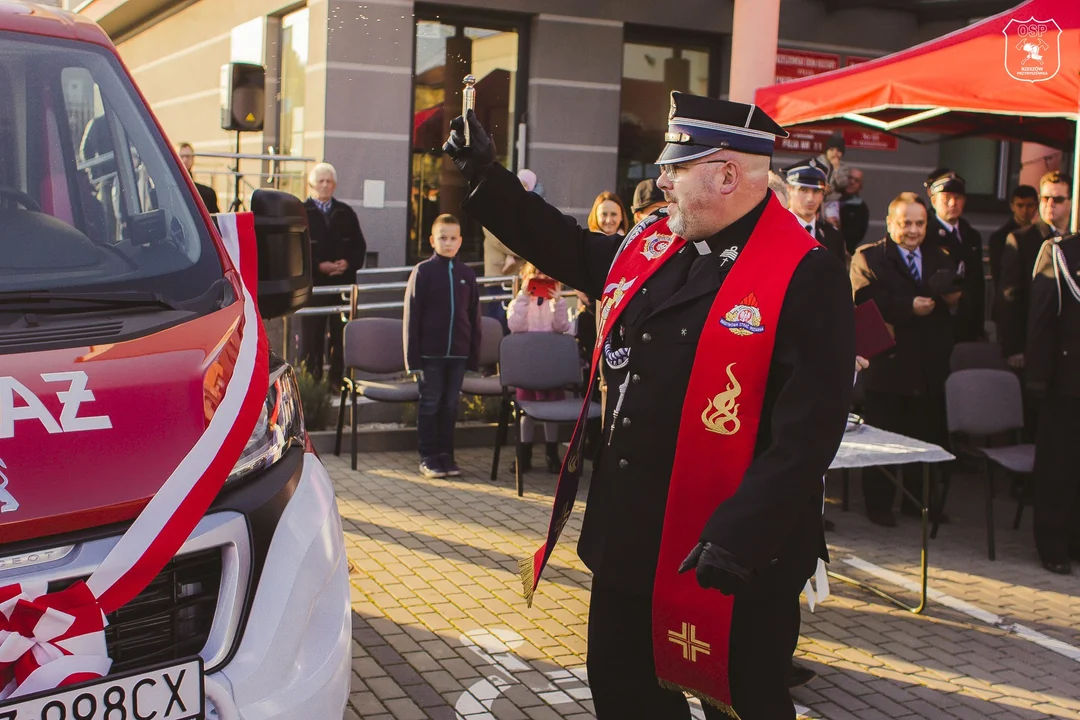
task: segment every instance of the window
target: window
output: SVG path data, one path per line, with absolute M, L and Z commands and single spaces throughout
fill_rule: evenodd
M 938 165 L 952 170 L 965 179 L 968 198 L 967 212 L 1005 212 L 1011 192 L 1018 184 L 1021 166 L 1020 143 L 1008 143 L 981 137 L 968 137 L 952 140 L 943 140 L 939 146 Z
M 31 40 L 0 38 L 0 91 L 7 100 L 0 107 L 0 222 L 6 230 L 0 240 L 0 291 L 70 288 L 102 288 L 159 292 L 177 301 L 198 297 L 221 277 L 220 261 L 211 245 L 207 228 L 196 214 L 194 202 L 160 136 L 115 59 L 109 53 L 42 38 Z
M 659 177 L 659 170 L 654 163 L 662 148 L 668 119 L 670 91 L 677 91 L 700 95 L 719 96 L 719 72 L 715 65 L 719 56 L 718 40 L 710 37 L 692 37 L 689 42 L 681 32 L 677 41 L 667 42 L 662 38 L 656 39 L 655 29 L 645 33 L 628 27 L 624 49 L 621 96 L 617 191 L 629 208 L 636 185 L 643 179 Z
M 483 230 L 479 225 L 460 215 L 460 206 L 468 187 L 449 159 L 442 152 L 450 121 L 462 112 L 462 79 L 470 73 L 476 77 L 476 112 L 481 124 L 493 135 L 499 162 L 507 167 L 513 167 L 518 119 L 523 112 L 522 101 L 525 95 L 520 72 L 524 27 L 512 21 L 468 17 L 456 18 L 432 12 L 418 15 L 416 27 L 409 217 L 407 262 L 411 264 L 431 254 L 429 239 L 432 222 L 440 213 L 449 212 L 463 220 L 461 257 L 466 261 L 481 260 L 483 253 Z
M 306 78 L 308 60 L 309 16 L 308 7 L 282 17 L 281 30 L 280 84 L 279 154 L 302 156 L 304 147 Z

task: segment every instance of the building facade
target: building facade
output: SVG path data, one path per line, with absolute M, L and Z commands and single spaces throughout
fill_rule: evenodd
M 628 200 L 638 180 L 658 175 L 653 161 L 661 145 L 671 89 L 724 97 L 728 87 L 733 14 L 733 0 L 446 0 L 432 4 L 403 0 L 228 0 L 66 0 L 106 27 L 172 141 L 190 141 L 201 154 L 236 150 L 237 135 L 220 130 L 222 65 L 248 61 L 267 67 L 264 131 L 239 135 L 240 150 L 330 161 L 339 171 L 338 197 L 357 208 L 373 262 L 382 268 L 410 264 L 430 252 L 427 239 L 431 222 L 440 211 L 458 214 L 465 187 L 440 150 L 450 120 L 461 112 L 461 78 L 470 73 L 477 77 L 477 110 L 506 167 L 534 169 L 548 200 L 582 222 L 599 191 L 615 190 Z M 925 14 L 923 0 L 899 4 L 829 0 L 781 0 L 777 75 L 792 77 L 883 55 L 940 36 L 986 14 L 958 0 L 952 12 Z M 927 145 L 889 140 L 879 147 L 852 148 L 845 159 L 866 170 L 866 197 L 873 215 L 870 236 L 882 235 L 887 201 L 901 190 L 920 190 L 930 169 L 948 164 L 969 178 L 973 222 L 987 232 L 999 223 L 1003 198 L 1020 173 L 1021 149 L 979 138 Z M 232 186 L 225 158 L 199 157 L 195 176 L 217 188 L 227 206 Z M 304 163 L 248 162 L 249 186 L 260 183 L 257 172 L 291 174 L 285 186 L 302 195 Z M 464 254 L 468 260 L 480 260 L 483 240 L 479 228 L 466 226 Z M 814 152 L 810 142 L 777 152 L 776 166 L 786 166 Z

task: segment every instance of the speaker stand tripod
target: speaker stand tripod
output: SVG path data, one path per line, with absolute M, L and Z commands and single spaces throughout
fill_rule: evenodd
M 233 167 L 234 181 L 234 197 L 230 207 L 229 212 L 240 212 L 246 209 L 243 202 L 241 194 L 242 175 L 240 173 L 241 132 L 242 131 L 236 131 L 236 153 L 235 166 Z

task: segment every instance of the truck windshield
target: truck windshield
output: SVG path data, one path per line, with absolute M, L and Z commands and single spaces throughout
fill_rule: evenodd
M 0 200 L 0 294 L 46 291 L 97 293 L 142 292 L 180 302 L 203 296 L 222 275 L 221 262 L 178 166 L 119 62 L 106 50 L 92 45 L 0 32 Z

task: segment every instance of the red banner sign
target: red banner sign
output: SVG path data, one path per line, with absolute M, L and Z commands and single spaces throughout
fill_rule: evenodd
M 845 60 L 844 66 L 847 67 L 867 62 L 877 58 L 861 56 L 848 55 Z
M 777 53 L 775 74 L 777 83 L 803 78 L 840 68 L 840 55 L 808 51 L 784 49 L 778 49 Z
M 775 76 L 777 84 L 807 77 L 841 68 L 840 55 L 809 51 L 779 48 L 777 52 Z M 791 131 L 789 138 L 778 138 L 776 144 L 777 151 L 817 154 L 824 152 L 825 143 L 832 134 L 830 130 L 808 130 L 798 129 Z M 843 134 L 846 146 L 850 149 L 863 149 L 893 151 L 898 149 L 898 139 L 880 131 L 866 130 L 845 130 Z M 870 57 L 847 55 L 844 66 L 854 65 L 874 59 Z

